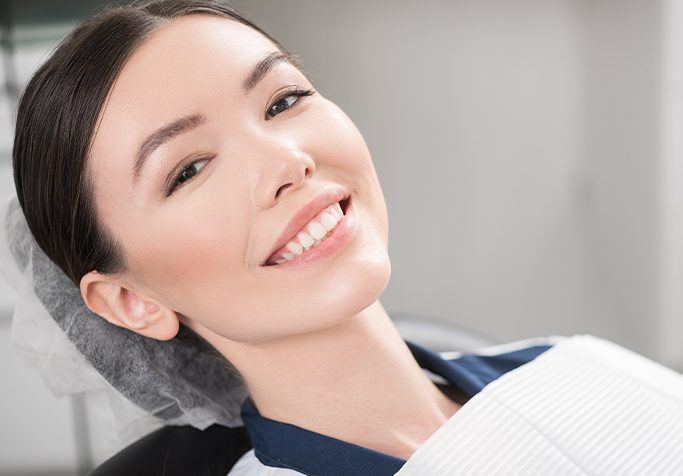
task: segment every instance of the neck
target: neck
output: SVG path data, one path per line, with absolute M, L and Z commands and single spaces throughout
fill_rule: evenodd
M 424 373 L 378 300 L 358 314 L 333 327 L 321 331 L 295 335 L 256 345 L 239 343 L 221 338 L 213 339 L 211 343 L 233 363 L 243 376 L 252 398 L 261 415 L 407 460 L 418 447 L 459 409 L 460 405 L 446 397 Z

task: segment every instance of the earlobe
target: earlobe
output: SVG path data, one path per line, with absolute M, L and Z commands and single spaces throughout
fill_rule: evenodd
M 179 329 L 179 319 L 176 313 L 154 301 L 143 297 L 120 282 L 93 271 L 82 277 L 80 284 L 81 295 L 87 307 L 93 312 L 101 316 L 110 323 L 158 340 L 168 340 L 176 336 Z

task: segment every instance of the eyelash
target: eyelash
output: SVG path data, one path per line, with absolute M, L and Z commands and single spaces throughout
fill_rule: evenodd
M 304 89 L 296 87 L 287 91 L 277 97 L 266 111 L 266 121 L 277 115 L 277 114 L 271 116 L 269 115 L 272 108 L 287 97 L 294 96 L 298 98 L 311 95 L 316 92 L 312 89 Z M 290 104 L 285 110 L 291 108 Z M 300 101 L 297 101 L 293 104 L 296 104 Z
M 277 97 L 266 111 L 266 116 L 265 120 L 271 119 L 282 112 L 292 108 L 291 104 L 287 106 L 287 108 L 273 115 L 269 115 L 274 106 L 290 96 L 294 96 L 298 98 L 309 96 L 316 92 L 312 89 L 304 89 L 296 87 L 285 92 Z M 185 172 L 193 167 L 197 163 L 210 160 L 206 158 L 201 158 L 192 162 L 185 167 L 176 175 L 171 183 L 171 185 L 167 190 L 166 197 L 170 196 L 180 185 L 189 181 L 200 172 L 198 172 L 183 182 L 180 182 L 180 179 Z M 292 104 L 296 105 L 299 101 L 298 100 Z

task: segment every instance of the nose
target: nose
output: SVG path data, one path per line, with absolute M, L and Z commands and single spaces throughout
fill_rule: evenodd
M 286 146 L 271 154 L 263 160 L 261 178 L 257 186 L 256 196 L 257 206 L 261 209 L 267 209 L 277 204 L 287 193 L 291 193 L 304 185 L 306 181 L 316 170 L 316 163 L 308 153 L 295 146 Z

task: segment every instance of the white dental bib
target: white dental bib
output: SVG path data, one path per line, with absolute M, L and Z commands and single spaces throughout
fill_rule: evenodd
M 616 344 L 591 335 L 575 335 L 563 339 L 531 361 L 505 374 L 490 383 L 468 401 L 412 455 L 396 474 L 400 476 L 517 475 L 683 475 L 683 375 Z

